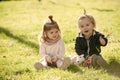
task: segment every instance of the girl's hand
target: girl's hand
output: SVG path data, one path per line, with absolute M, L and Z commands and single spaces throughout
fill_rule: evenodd
M 56 62 L 58 58 L 55 56 L 52 57 L 52 62 Z
M 105 45 L 106 42 L 105 41 L 102 37 L 101 35 L 99 39 L 99 40 L 102 45 Z
M 52 64 L 52 60 L 50 56 L 47 56 L 45 57 L 47 62 Z

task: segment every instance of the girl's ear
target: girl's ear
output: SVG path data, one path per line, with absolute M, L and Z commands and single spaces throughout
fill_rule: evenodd
M 46 39 L 47 35 L 45 31 L 43 34 Z

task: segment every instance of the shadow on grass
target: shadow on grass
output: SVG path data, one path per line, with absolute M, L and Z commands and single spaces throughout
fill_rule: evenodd
M 115 58 L 111 58 L 110 60 L 109 69 L 108 67 L 107 72 L 108 74 L 116 76 L 120 78 L 120 63 L 118 63 L 118 62 Z
M 109 9 L 102 9 L 96 8 L 92 8 L 92 9 L 102 12 L 113 12 L 115 10 Z
M 7 36 L 16 40 L 21 43 L 25 44 L 30 47 L 33 48 L 37 49 L 35 50 L 38 51 L 39 47 L 39 45 L 34 43 L 30 41 L 25 40 L 15 35 L 8 30 L 2 27 L 0 27 L 0 34 L 3 33 Z
M 83 71 L 79 68 L 80 67 L 72 64 L 68 67 L 68 71 L 70 71 L 74 73 L 83 73 Z
M 14 72 L 14 75 L 20 75 L 26 73 L 30 73 L 32 71 L 28 68 L 25 69 L 19 70 L 18 70 Z
M 7 70 L 9 71 L 5 70 L 2 75 L 1 73 L 0 76 L 0 80 L 17 80 L 15 76 L 14 78 L 14 76 L 26 74 L 29 73 L 33 72 L 28 68 L 23 68 L 25 69 L 21 69 L 12 71 Z M 15 75 L 13 76 L 11 75 Z

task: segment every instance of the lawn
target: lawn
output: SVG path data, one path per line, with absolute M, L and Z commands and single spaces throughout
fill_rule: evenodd
M 120 0 L 16 0 L 10 1 L 0 1 L 0 80 L 120 80 L 120 34 L 120 8 Z M 71 54 L 76 54 L 74 51 L 75 36 L 76 37 L 78 32 L 77 21 L 80 15 L 82 15 L 85 8 L 87 12 L 86 13 L 94 16 L 97 25 L 96 30 L 98 30 L 106 35 L 111 32 L 111 34 L 108 39 L 109 39 L 108 45 L 106 47 L 102 47 L 102 51 L 101 53 L 110 66 L 108 69 L 98 68 L 99 69 L 90 68 L 79 66 L 71 65 L 67 70 L 63 70 L 56 68 L 51 68 L 38 71 L 35 70 L 33 66 L 36 61 L 39 61 L 40 57 L 39 54 L 39 50 L 38 35 L 39 35 L 44 21 L 47 17 L 49 15 L 53 15 L 54 18 L 58 23 L 60 27 L 63 40 L 65 44 L 66 52 L 65 56 L 67 56 Z

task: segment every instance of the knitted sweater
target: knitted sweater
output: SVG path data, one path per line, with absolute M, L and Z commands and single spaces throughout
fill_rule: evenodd
M 40 44 L 40 54 L 41 58 L 42 58 L 46 56 L 56 56 L 56 57 L 61 59 L 61 57 L 62 59 L 65 53 L 65 50 L 64 43 L 61 38 L 60 40 L 59 40 L 55 43 L 51 45 L 50 45 L 43 43 Z

